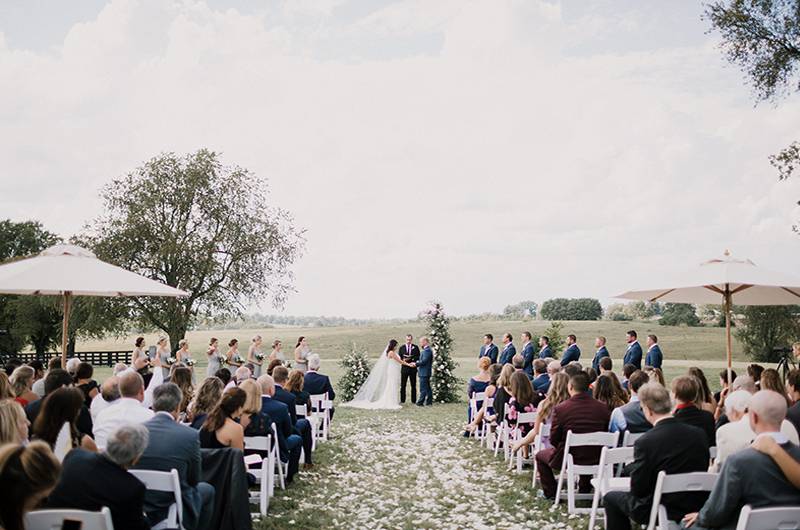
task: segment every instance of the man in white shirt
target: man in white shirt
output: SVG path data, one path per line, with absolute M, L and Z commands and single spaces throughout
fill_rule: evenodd
M 101 450 L 105 449 L 108 436 L 124 423 L 143 423 L 153 417 L 154 412 L 143 406 L 144 396 L 144 383 L 141 375 L 134 371 L 127 371 L 119 374 L 119 390 L 121 398 L 98 414 L 93 430 L 97 447 Z
M 716 433 L 717 456 L 715 462 L 717 470 L 721 469 L 724 462 L 729 456 L 750 446 L 757 434 L 751 429 L 748 413 L 748 409 L 753 396 L 745 390 L 736 390 L 725 398 L 725 409 L 729 422 L 719 428 Z M 780 431 L 787 439 L 796 445 L 800 442 L 797 431 L 790 421 L 783 419 Z
M 90 411 L 93 422 L 96 422 L 99 414 L 104 410 L 110 406 L 120 398 L 119 387 L 119 380 L 117 376 L 112 376 L 105 381 L 102 385 L 100 391 L 93 399 L 90 407 Z

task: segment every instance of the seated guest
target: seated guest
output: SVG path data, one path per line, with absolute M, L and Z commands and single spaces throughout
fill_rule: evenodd
M 760 379 L 762 374 L 764 370 L 763 366 L 756 364 L 750 364 L 747 368 L 747 373 L 753 380 L 758 390 L 760 387 Z
M 581 352 L 576 342 L 577 340 L 575 334 L 568 334 L 566 341 L 567 346 L 563 353 L 560 362 L 561 366 L 563 367 L 574 361 L 578 361 L 580 357 Z
M 284 365 L 283 364 L 283 362 L 279 359 L 275 359 L 271 360 L 268 365 L 267 371 L 267 375 L 272 375 L 272 373 L 275 367 Z
M 29 423 L 20 404 L 14 400 L 4 399 L 0 401 L 0 445 L 11 443 L 14 444 L 24 444 L 28 442 L 28 435 Z
M 121 398 L 98 414 L 97 421 L 94 427 L 95 440 L 99 449 L 105 450 L 107 436 L 124 423 L 143 423 L 153 417 L 153 411 L 144 407 L 142 403 L 144 399 L 144 382 L 142 376 L 133 370 L 124 372 L 118 376 L 119 380 L 119 389 Z
M 7 375 L 4 371 L 0 370 L 0 400 L 10 399 L 15 401 L 16 395 Z
M 473 433 L 483 422 L 484 418 L 493 418 L 495 413 L 494 408 L 494 397 L 496 396 L 498 388 L 498 383 L 502 370 L 502 366 L 496 363 L 490 366 L 489 370 L 491 377 L 490 382 L 486 390 L 487 399 L 483 402 L 483 406 L 479 410 L 473 419 L 471 423 L 467 425 L 466 430 Z
M 645 365 L 655 368 L 661 369 L 663 362 L 663 355 L 658 344 L 658 340 L 657 336 L 653 334 L 649 334 L 647 337 L 646 342 L 648 348 L 645 360 Z
M 800 489 L 800 461 L 797 460 L 776 442 L 775 439 L 769 436 L 763 436 L 756 439 L 751 446 L 754 449 L 771 457 L 775 462 L 789 481 L 795 488 Z
M 48 362 L 47 371 L 43 374 L 41 378 L 37 379 L 32 386 L 32 391 L 37 394 L 40 398 L 44 397 L 45 393 L 45 384 L 46 376 L 53 370 L 57 369 L 61 369 L 61 358 L 58 356 L 51 358 Z M 30 364 L 33 365 L 33 362 Z
M 650 382 L 656 382 L 662 386 L 666 387 L 666 382 L 663 373 L 662 369 L 645 366 L 643 372 L 647 375 Z
M 222 381 L 224 386 L 228 385 L 232 378 L 232 374 L 228 368 L 222 368 L 215 372 L 214 377 L 216 377 Z
M 550 385 L 550 377 L 547 371 L 547 363 L 542 359 L 536 359 L 533 363 L 534 377 L 532 384 L 534 391 L 541 394 L 546 395 Z
M 550 436 L 551 448 L 541 450 L 536 455 L 544 497 L 554 500 L 556 492 L 556 482 L 553 469 L 561 469 L 564 449 L 568 430 L 577 433 L 603 432 L 607 430 L 610 414 L 606 405 L 595 400 L 588 394 L 588 379 L 586 373 L 580 372 L 570 378 L 568 389 L 571 398 L 554 408 Z M 571 453 L 576 464 L 595 464 L 599 461 L 600 447 L 576 447 Z M 589 492 L 591 476 L 580 476 L 579 491 L 583 493 Z
M 188 419 L 190 420 L 192 428 L 199 430 L 204 422 L 208 414 L 216 405 L 221 399 L 225 384 L 218 378 L 213 376 L 204 380 L 199 389 L 196 396 L 187 408 L 188 412 Z
M 119 391 L 119 380 L 117 376 L 111 376 L 100 386 L 100 391 L 93 399 L 90 406 L 90 413 L 93 421 L 96 421 L 99 413 L 121 397 Z
M 35 371 L 31 366 L 23 365 L 16 368 L 11 375 L 9 380 L 15 395 L 15 400 L 23 407 L 34 401 L 38 400 L 39 396 L 32 391 L 32 385 L 34 381 Z
M 613 363 L 611 357 L 602 357 L 598 363 L 600 368 L 599 373 L 601 375 L 604 373 L 613 371 Z
M 800 506 L 800 491 L 791 485 L 777 464 L 769 456 L 751 448 L 746 448 L 729 456 L 709 497 L 699 512 L 686 515 L 684 522 L 687 527 L 700 528 L 735 528 L 739 514 L 744 505 L 749 505 L 754 509 L 776 506 Z M 749 423 L 758 438 L 770 436 L 788 453 L 797 461 L 800 461 L 800 448 L 792 443 L 780 432 L 781 424 L 785 417 L 787 408 L 785 397 L 771 390 L 762 390 L 753 395 L 749 408 Z
M 192 400 L 194 396 L 194 386 L 192 381 L 193 373 L 191 368 L 184 366 L 175 367 L 170 378 L 170 382 L 175 383 L 181 391 L 183 398 L 180 407 L 181 417 L 181 421 L 183 421 L 188 417 L 187 410 L 189 404 Z
M 313 443 L 313 436 L 309 420 L 305 418 L 298 418 L 296 414 L 296 408 L 297 404 L 295 396 L 290 392 L 284 389 L 288 379 L 288 369 L 282 365 L 273 369 L 273 378 L 275 385 L 275 390 L 274 399 L 275 399 L 287 405 L 295 434 L 301 435 L 303 442 L 303 447 L 305 458 L 305 469 L 311 468 L 312 451 Z
M 77 357 L 73 357 L 69 359 L 68 358 L 65 368 L 74 381 L 77 374 L 77 371 L 82 361 Z
M 295 396 L 296 404 L 301 406 L 305 405 L 308 413 L 310 413 L 311 405 L 310 394 L 304 390 L 304 373 L 299 370 L 292 370 L 289 374 L 285 387 L 286 390 Z
M 101 453 L 96 453 L 79 450 L 72 451 L 64 457 L 61 476 L 57 485 L 48 498 L 47 508 L 62 508 L 97 511 L 105 507 L 110 508 L 114 530 L 148 530 L 150 526 L 144 515 L 145 485 L 127 471 L 137 463 L 148 444 L 148 430 L 142 424 L 125 424 L 109 435 L 105 451 Z
M 757 389 L 753 380 L 749 375 L 740 375 L 740 376 L 733 378 L 733 384 L 726 391 L 721 393 L 715 414 L 716 423 L 715 427 L 717 430 L 730 421 L 724 411 L 725 407 L 725 401 L 727 394 L 740 390 L 744 390 L 751 394 L 755 393 Z
M 731 386 L 728 380 L 728 372 L 727 368 L 719 372 L 720 391 L 714 393 L 715 400 L 719 403 L 721 399 L 723 392 Z M 731 370 L 731 381 L 735 380 L 737 376 L 735 370 Z
M 525 437 L 511 445 L 514 453 L 521 447 L 534 443 L 536 436 L 540 434 L 543 424 L 552 427 L 553 412 L 556 407 L 570 398 L 569 389 L 569 377 L 563 372 L 559 372 L 553 376 L 547 396 L 538 406 L 536 421 L 533 430 L 529 432 Z M 551 447 L 549 436 L 543 436 L 542 441 L 542 448 L 547 448 Z
M 657 476 L 660 471 L 672 474 L 706 471 L 709 460 L 709 452 L 704 433 L 699 429 L 676 420 L 670 415 L 671 403 L 668 391 L 658 383 L 647 383 L 640 388 L 638 393 L 644 417 L 654 427 L 636 441 L 634 447 L 634 461 L 625 468 L 631 482 L 630 492 L 612 491 L 604 496 L 606 528 L 617 530 L 627 530 L 631 528 L 630 519 L 640 524 L 646 524 L 649 518 Z M 678 521 L 686 514 L 695 510 L 705 502 L 706 494 L 698 492 L 666 494 L 660 502 L 665 506 L 669 520 Z
M 583 372 L 582 366 L 577 362 L 572 362 L 563 367 L 562 370 L 570 377 L 579 373 Z
M 288 408 L 285 404 L 273 399 L 275 392 L 275 386 L 274 379 L 268 375 L 261 375 L 258 380 L 262 393 L 262 409 L 272 420 L 276 426 L 282 462 L 288 462 L 287 482 L 291 482 L 299 467 L 299 462 L 302 446 L 302 438 L 294 433 L 291 423 L 291 419 L 288 412 Z M 309 371 L 311 368 L 311 358 L 316 354 L 311 354 L 308 359 L 309 363 Z
M 0 447 L 0 490 L 3 498 L 0 504 L 0 528 L 7 530 L 25 530 L 24 518 L 26 513 L 35 509 L 50 493 L 57 483 L 61 469 L 61 464 L 45 442 L 32 442 L 27 445 L 7 444 Z
M 244 426 L 238 422 L 242 416 L 247 397 L 246 392 L 238 387 L 229 388 L 224 392 L 221 399 L 208 415 L 199 432 L 200 446 L 205 449 L 215 449 L 229 447 L 244 450 Z M 247 423 L 248 418 L 242 423 Z
M 245 366 L 241 366 L 235 371 L 234 378 L 237 385 L 246 380 L 250 379 L 252 375 L 251 370 Z
M 304 384 L 304 388 L 311 396 L 323 394 L 327 394 L 329 400 L 333 401 L 335 398 L 335 392 L 328 376 L 319 373 L 321 362 L 319 355 L 311 353 L 308 357 L 308 370 L 305 375 Z M 335 410 L 332 408 L 330 411 L 332 421 Z
M 64 370 L 59 368 L 51 370 L 45 378 L 45 397 L 59 388 L 73 386 L 73 378 Z M 79 432 L 86 435 L 92 436 L 93 432 L 93 422 L 89 410 L 82 404 L 78 419 L 76 423 Z M 31 425 L 35 424 L 36 419 L 42 406 L 44 399 L 40 399 L 28 404 L 25 408 L 25 413 Z
M 622 384 L 623 389 L 629 392 L 629 378 L 633 372 L 637 370 L 636 366 L 628 363 L 623 365 L 623 377 L 621 381 L 621 386 Z
M 511 379 L 510 390 L 511 396 L 508 402 L 508 423 L 511 428 L 517 427 L 517 419 L 521 413 L 535 412 L 534 396 L 532 386 L 525 373 L 522 370 L 513 372 Z M 534 428 L 534 424 L 522 424 L 518 426 L 523 437 Z
M 717 405 L 709 386 L 703 371 L 697 367 L 690 367 L 687 374 L 696 378 L 698 383 L 698 396 L 695 402 L 696 406 L 711 413 L 713 416 Z
M 607 407 L 609 414 L 616 409 L 623 406 L 627 403 L 627 394 L 622 390 L 621 386 L 617 387 L 619 383 L 613 375 L 605 374 L 597 379 L 594 389 L 593 394 L 594 399 L 602 403 Z
M 513 367 L 516 371 L 524 371 L 524 357 L 520 354 L 516 354 L 511 358 L 511 363 Z
M 787 407 L 793 403 L 789 399 L 789 397 L 783 382 L 777 370 L 773 368 L 769 368 L 763 371 L 760 381 L 761 381 L 760 390 L 771 390 L 781 395 L 786 397 L 787 403 Z
M 277 443 L 277 439 L 271 428 L 272 420 L 269 415 L 262 410 L 262 406 L 261 389 L 257 381 L 251 379 L 244 382 L 238 387 L 246 393 L 246 399 L 243 412 L 243 417 L 247 416 L 246 420 L 243 422 L 246 426 L 244 432 L 244 437 L 259 437 L 268 436 L 273 438 L 273 442 Z
M 614 409 L 611 415 L 609 427 L 609 432 L 622 432 L 629 431 L 633 433 L 640 433 L 649 431 L 652 426 L 645 416 L 641 406 L 638 394 L 639 389 L 650 381 L 647 375 L 642 370 L 637 370 L 631 376 L 629 380 L 629 386 L 631 393 L 631 397 L 628 403 Z
M 200 481 L 202 474 L 200 445 L 197 431 L 177 422 L 179 408 L 182 397 L 179 387 L 172 383 L 165 383 L 155 388 L 153 407 L 155 415 L 143 424 L 150 434 L 147 447 L 134 468 L 143 470 L 166 471 L 176 469 L 179 475 L 183 510 L 181 524 L 187 530 L 204 530 L 208 528 L 213 515 L 214 497 L 214 486 Z M 145 512 L 151 522 L 163 521 L 167 516 L 169 507 L 173 502 L 171 495 L 162 495 L 157 492 L 148 492 L 145 496 Z
M 490 380 L 489 368 L 492 363 L 489 357 L 485 356 L 479 358 L 477 364 L 479 373 L 469 379 L 467 387 L 467 395 L 468 399 L 472 399 L 475 394 L 485 392 Z M 468 422 L 472 422 L 472 409 L 468 404 Z M 482 404 L 481 400 L 478 404 L 479 408 Z M 501 363 L 504 364 L 511 364 L 509 363 Z
M 34 437 L 46 442 L 54 449 L 59 434 L 66 422 L 69 426 L 70 436 L 70 449 L 81 448 L 92 451 L 97 451 L 97 447 L 91 437 L 80 432 L 77 426 L 77 420 L 83 405 L 83 393 L 72 387 L 59 388 L 45 397 L 40 411 L 33 426 L 33 433 Z
M 697 378 L 693 376 L 688 375 L 676 377 L 672 382 L 672 393 L 676 403 L 674 413 L 674 418 L 679 421 L 700 428 L 706 435 L 707 446 L 710 447 L 715 444 L 715 431 L 713 414 L 705 410 L 700 409 L 696 406 L 695 401 L 700 395 L 699 382 Z
M 590 390 L 593 391 L 594 387 L 594 383 L 595 383 L 598 377 L 598 373 L 594 368 L 590 367 L 586 367 L 584 370 L 588 377 Z
M 93 373 L 93 368 L 91 364 L 83 362 L 79 364 L 79 365 L 75 375 L 75 386 L 84 393 L 86 408 L 90 407 L 93 399 L 99 392 L 99 387 L 98 382 L 92 379 Z
M 729 422 L 718 429 L 716 433 L 717 456 L 715 462 L 717 469 L 721 469 L 722 465 L 730 455 L 750 446 L 756 435 L 751 428 L 747 412 L 753 395 L 743 390 L 738 390 L 725 397 L 725 410 Z M 798 433 L 790 421 L 783 420 L 780 431 L 790 441 L 796 445 L 800 442 L 798 438 Z
M 606 344 L 606 338 L 602 336 L 597 336 L 595 342 L 595 346 L 597 350 L 594 357 L 592 361 L 592 367 L 596 373 L 600 371 L 600 360 L 603 358 L 610 358 L 610 355 L 607 349 Z
M 793 405 L 787 410 L 787 419 L 792 422 L 798 432 L 800 432 L 800 370 L 795 369 L 790 371 L 787 376 L 787 394 L 793 402 Z

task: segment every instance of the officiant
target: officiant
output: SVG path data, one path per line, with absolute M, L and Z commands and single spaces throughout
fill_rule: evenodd
M 401 368 L 401 376 L 400 399 L 401 404 L 406 403 L 406 385 L 410 381 L 411 391 L 411 403 L 416 403 L 417 399 L 417 371 L 416 367 L 411 367 L 403 365 Z M 420 351 L 418 346 L 413 343 L 413 335 L 407 334 L 405 344 L 400 347 L 399 354 L 402 360 L 408 363 L 416 363 L 420 357 Z

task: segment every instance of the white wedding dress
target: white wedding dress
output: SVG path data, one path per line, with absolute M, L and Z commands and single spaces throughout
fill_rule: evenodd
M 384 352 L 376 363 L 365 382 L 364 382 L 352 401 L 346 403 L 342 406 L 373 410 L 382 409 L 389 410 L 397 410 L 401 408 L 400 399 L 401 363 L 391 356 L 388 352 Z

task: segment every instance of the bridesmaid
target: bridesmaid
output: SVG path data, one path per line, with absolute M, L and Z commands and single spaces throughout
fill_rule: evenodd
M 168 338 L 162 335 L 157 342 L 156 357 L 160 359 L 163 376 L 165 381 L 168 379 L 170 370 L 170 364 L 169 360 L 171 356 L 170 350 L 168 346 Z
M 149 370 L 149 360 L 147 352 L 145 349 L 146 346 L 144 337 L 141 336 L 136 339 L 131 358 L 131 366 L 143 376 L 147 374 Z
M 262 367 L 264 356 L 261 350 L 262 342 L 262 337 L 259 335 L 255 335 L 251 340 L 251 344 L 248 351 L 247 360 L 248 363 L 252 364 L 253 368 L 253 377 L 257 379 L 261 374 Z
M 212 377 L 221 369 L 221 364 L 218 349 L 218 338 L 211 337 L 209 344 L 209 348 L 206 353 L 207 357 L 207 377 Z
M 305 374 L 307 372 L 307 368 L 308 364 L 307 357 L 310 351 L 310 349 L 304 336 L 300 336 L 297 343 L 294 354 L 296 364 L 298 365 L 295 368 Z
M 196 386 L 196 379 L 194 371 L 194 361 L 191 357 L 191 353 L 189 351 L 189 344 L 187 339 L 181 339 L 178 344 L 179 348 L 176 354 L 176 361 L 185 364 L 191 371 L 191 376 L 192 384 Z
M 238 347 L 238 340 L 234 338 L 229 343 L 229 349 L 226 353 L 226 361 L 229 366 L 238 367 L 242 366 L 243 362 L 235 360 L 239 356 Z
M 271 362 L 275 360 L 281 361 L 281 363 L 285 363 L 285 356 L 282 350 L 282 343 L 279 339 L 275 339 L 272 346 L 272 350 L 269 356 L 268 360 Z

